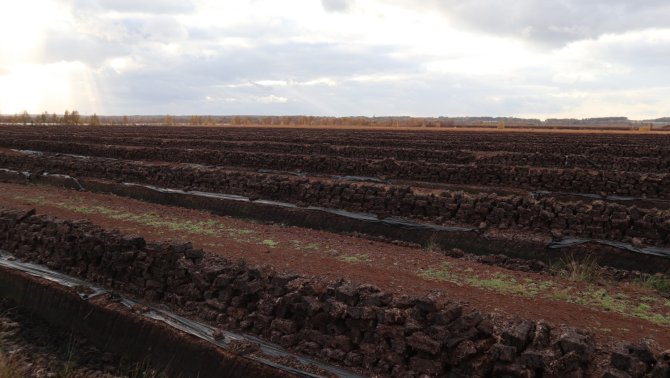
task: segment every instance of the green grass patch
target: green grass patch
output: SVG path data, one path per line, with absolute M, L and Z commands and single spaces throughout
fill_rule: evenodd
M 30 197 L 24 196 L 14 196 L 13 199 L 28 202 L 32 204 L 49 204 L 50 202 L 43 196 Z
M 643 302 L 655 302 L 657 298 L 649 296 L 642 296 L 641 298 L 640 296 L 640 301 Z
M 662 314 L 655 312 L 652 306 L 643 303 L 638 305 L 637 307 L 632 310 L 632 314 L 637 317 L 648 320 L 652 322 L 664 325 L 670 325 L 670 316 Z
M 417 276 L 427 279 L 451 282 L 457 284 L 464 284 L 468 286 L 488 290 L 502 294 L 522 297 L 539 298 L 577 304 L 585 307 L 609 311 L 644 319 L 663 325 L 670 324 L 670 316 L 664 315 L 666 306 L 670 306 L 670 300 L 665 300 L 652 296 L 646 296 L 634 301 L 627 295 L 623 293 L 612 292 L 607 289 L 590 284 L 587 289 L 578 289 L 572 286 L 562 286 L 560 281 L 546 280 L 535 280 L 528 278 L 520 280 L 513 276 L 499 273 L 491 277 L 478 276 L 475 272 L 460 271 L 453 269 L 447 262 L 437 266 L 418 270 Z M 579 281 L 593 279 L 595 276 L 585 272 L 579 273 L 581 268 L 572 270 L 576 273 L 572 278 Z
M 500 273 L 491 278 L 467 277 L 465 280 L 468 285 L 501 293 L 527 297 L 547 296 L 549 292 L 553 290 L 554 283 L 550 281 L 537 281 L 527 278 L 522 281 L 519 281 L 513 277 Z
M 569 288 L 560 288 L 562 289 L 557 289 L 552 291 L 547 297 L 552 300 L 559 301 L 568 302 L 572 296 L 572 295 Z
M 369 262 L 370 260 L 369 256 L 366 254 L 357 254 L 355 255 L 348 255 L 340 256 L 339 255 L 338 260 L 348 263 L 358 263 Z
M 636 310 L 639 312 L 648 312 L 652 310 L 651 306 L 647 304 L 641 303 L 643 304 L 639 304 Z
M 487 289 L 500 292 L 509 292 L 513 288 L 518 285 L 515 279 L 510 277 L 503 274 L 497 274 L 492 278 L 486 278 L 472 277 L 467 279 L 466 282 L 471 286 Z
M 526 278 L 521 286 L 521 287 L 525 292 L 525 296 L 531 297 L 535 297 L 550 290 L 554 285 L 554 283 L 550 281 L 536 281 Z
M 421 269 L 417 272 L 418 275 L 426 279 L 446 281 L 451 279 L 449 263 L 445 262 L 440 265 L 441 266 L 431 268 Z
M 261 244 L 271 248 L 276 248 L 279 244 L 279 242 L 277 242 L 271 239 L 266 239 L 262 241 L 261 240 Z
M 81 214 L 95 214 L 102 215 L 111 219 L 130 222 L 159 229 L 164 229 L 174 232 L 185 232 L 195 234 L 210 236 L 223 236 L 238 237 L 250 235 L 256 232 L 248 229 L 240 229 L 227 227 L 215 220 L 200 221 L 182 220 L 171 218 L 167 218 L 156 212 L 142 213 L 138 214 L 106 207 L 104 206 L 85 206 L 71 202 L 51 202 L 43 197 L 15 197 L 15 199 L 19 199 L 38 204 L 48 204 Z
M 581 292 L 571 294 L 567 301 L 571 303 L 576 303 L 584 306 L 618 313 L 623 315 L 636 317 L 650 321 L 662 325 L 670 325 L 670 316 L 662 314 L 662 303 L 656 298 L 650 297 L 646 297 L 644 303 L 635 304 L 627 295 L 620 293 L 611 294 L 604 287 L 596 290 L 588 290 Z
M 303 245 L 301 241 L 299 240 L 291 240 L 290 242 L 295 250 L 300 250 L 317 251 L 321 249 L 321 246 L 317 243 L 310 243 Z
M 593 293 L 594 304 L 605 310 L 615 312 L 624 313 L 629 306 L 629 302 L 624 299 L 619 299 L 614 296 L 610 295 L 605 289 L 600 289 Z

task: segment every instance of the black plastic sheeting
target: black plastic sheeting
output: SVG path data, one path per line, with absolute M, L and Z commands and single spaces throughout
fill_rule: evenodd
M 551 241 L 547 246 L 548 248 L 553 249 L 567 248 L 585 244 L 592 243 L 610 246 L 619 249 L 627 250 L 628 251 L 642 254 L 656 256 L 666 258 L 670 258 L 670 249 L 667 249 L 655 247 L 637 247 L 630 244 L 615 241 L 594 239 L 566 238 L 562 238 L 564 239 Z
M 670 204 L 670 200 L 651 198 L 634 197 L 614 195 L 609 195 L 605 196 L 597 194 L 581 193 L 561 192 L 539 191 L 534 191 L 531 193 L 534 198 L 541 198 L 547 196 L 556 195 L 560 195 L 580 197 L 599 200 L 622 201 L 646 201 L 651 202 L 666 203 Z
M 59 156 L 63 156 L 70 157 L 82 160 L 89 160 L 95 158 L 91 156 L 85 155 L 72 154 L 53 152 L 46 152 L 31 150 L 12 149 L 12 151 L 24 154 L 30 155 L 41 156 L 46 155 Z M 109 161 L 116 161 L 120 159 L 105 157 L 95 157 L 97 159 Z M 104 145 L 107 146 L 109 145 Z
M 140 187 L 149 189 L 163 193 L 173 194 L 188 195 L 192 195 L 202 197 L 218 199 L 236 201 L 246 202 L 250 202 L 249 198 L 242 196 L 207 192 L 193 191 L 186 191 L 175 189 L 170 189 L 149 185 L 130 183 L 122 183 L 122 185 L 132 187 Z
M 90 299 L 98 296 L 107 293 L 107 290 L 78 279 L 51 270 L 40 265 L 25 262 L 21 262 L 15 259 L 10 253 L 0 250 L 0 266 L 7 268 L 18 270 L 36 277 L 39 277 L 66 287 L 74 289 L 82 299 Z
M 75 178 L 71 176 L 62 174 L 50 174 L 46 172 L 41 174 L 41 177 L 48 178 L 54 178 L 68 182 L 72 183 L 75 188 L 79 190 L 85 190 L 79 181 Z M 35 176 L 30 176 L 33 177 Z
M 13 170 L 8 169 L 0 168 L 0 173 L 3 173 L 17 176 L 18 177 L 22 177 L 27 180 L 31 177 L 31 174 L 28 172 L 24 172 L 26 171 L 21 172 Z
M 473 232 L 478 233 L 481 231 L 476 228 L 470 228 L 450 226 L 450 227 L 445 226 L 441 226 L 429 224 L 420 224 L 409 221 L 403 218 L 397 217 L 390 217 L 379 220 L 379 222 L 388 226 L 398 227 L 405 229 L 418 229 L 434 231 L 449 232 Z
M 299 171 L 284 171 L 268 169 L 259 169 L 258 168 L 257 173 L 270 174 L 276 174 L 289 175 L 299 177 L 306 177 L 307 175 L 306 173 Z
M 346 181 L 363 182 L 367 182 L 385 184 L 390 183 L 386 180 L 374 177 L 358 176 L 334 176 L 335 179 Z
M 290 203 L 278 201 L 266 200 L 256 200 L 252 202 L 259 204 L 263 204 L 281 207 L 294 209 L 299 208 L 297 205 Z
M 40 151 L 28 150 L 16 149 L 12 149 L 12 151 L 24 154 L 31 155 L 40 156 L 44 155 L 44 153 Z
M 335 176 L 329 176 L 336 180 L 348 181 L 357 182 L 366 182 L 383 184 L 387 184 L 389 181 L 375 177 L 359 176 L 353 176 L 349 175 L 345 176 L 333 175 Z M 255 172 L 266 174 L 276 174 L 289 175 L 299 177 L 307 177 L 308 173 L 300 171 L 285 171 L 269 169 L 259 169 Z
M 53 178 L 57 180 L 61 180 L 64 182 L 69 182 L 73 188 L 80 190 L 84 190 L 84 189 L 80 182 L 75 178 L 71 176 L 62 174 L 50 174 L 47 172 L 45 172 L 40 175 L 33 175 L 29 172 L 18 172 L 18 171 L 0 168 L 0 175 L 1 173 L 12 175 L 16 177 L 21 177 L 27 181 L 38 181 L 42 178 L 49 179 Z
M 264 341 L 253 336 L 230 332 L 221 330 L 223 338 L 214 339 L 215 328 L 205 324 L 191 320 L 154 306 L 125 297 L 121 296 L 119 301 L 131 310 L 142 308 L 141 315 L 154 320 L 162 322 L 176 329 L 209 342 L 227 350 L 232 342 L 252 343 L 258 345 L 260 349 L 260 355 L 248 355 L 240 356 L 302 377 L 323 377 L 319 375 L 303 371 L 295 367 L 283 365 L 273 361 L 271 357 L 290 357 L 302 364 L 316 367 L 338 377 L 345 378 L 357 378 L 362 377 L 343 369 L 308 358 L 291 353 L 278 346 Z M 103 288 L 64 274 L 53 271 L 40 265 L 18 261 L 8 252 L 0 250 L 0 266 L 20 271 L 58 284 L 75 290 L 84 301 L 110 292 Z
M 418 223 L 399 217 L 391 217 L 380 219 L 375 214 L 351 212 L 345 210 L 333 209 L 318 207 L 307 207 L 308 210 L 320 211 L 345 217 L 362 221 L 382 224 L 386 226 L 412 230 L 422 230 L 444 232 L 479 232 L 479 230 L 475 228 L 455 227 L 449 227 L 430 224 L 424 224 Z
M 376 223 L 391 227 L 396 227 L 411 230 L 423 230 L 441 232 L 480 232 L 475 228 L 453 227 L 448 227 L 430 224 L 417 223 L 403 218 L 395 217 L 390 217 L 381 219 L 374 214 L 354 212 L 338 209 L 310 206 L 303 209 L 307 210 L 324 212 L 360 221 Z M 252 200 L 247 197 L 236 195 L 194 191 L 186 191 L 175 189 L 169 189 L 148 185 L 132 183 L 123 183 L 124 186 L 132 186 L 145 188 L 163 193 L 202 197 L 262 204 L 291 208 L 299 208 L 299 206 L 290 203 L 266 200 Z
M 12 151 L 28 155 L 42 156 L 46 154 L 45 152 L 33 150 L 17 149 L 12 149 Z M 73 154 L 57 153 L 49 153 L 47 154 L 54 155 L 66 156 L 81 159 L 90 159 L 90 157 L 89 156 Z

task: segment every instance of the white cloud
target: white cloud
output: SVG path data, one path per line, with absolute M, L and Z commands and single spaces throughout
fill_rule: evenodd
M 116 74 L 122 74 L 127 72 L 131 70 L 137 70 L 142 68 L 144 66 L 140 62 L 136 61 L 132 56 L 124 56 L 112 58 L 107 60 L 107 66 L 113 70 Z
M 288 102 L 288 98 L 281 96 L 270 95 L 268 96 L 264 96 L 258 97 L 257 96 L 256 101 L 262 104 L 283 103 L 284 103 Z

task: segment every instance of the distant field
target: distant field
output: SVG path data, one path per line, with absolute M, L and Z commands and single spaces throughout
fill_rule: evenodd
M 4 248 L 21 256 L 100 283 L 113 283 L 120 292 L 140 296 L 218 328 L 246 332 L 297 353 L 365 375 L 441 376 L 448 372 L 476 370 L 495 375 L 521 368 L 529 376 L 596 376 L 608 367 L 620 342 L 637 343 L 645 336 L 656 343 L 631 357 L 647 356 L 636 367 L 650 374 L 666 366 L 657 353 L 670 346 L 670 132 L 627 130 L 574 130 L 463 128 L 389 128 L 330 126 L 160 127 L 0 126 L 0 209 L 30 210 L 68 220 L 85 219 L 97 226 L 75 222 L 67 227 L 49 217 L 6 215 Z M 532 352 L 541 354 L 542 365 L 528 361 Z M 110 236 L 101 230 L 118 229 L 124 236 Z

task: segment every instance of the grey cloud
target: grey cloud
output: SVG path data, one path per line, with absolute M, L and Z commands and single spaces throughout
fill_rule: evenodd
M 355 0 L 320 0 L 325 10 L 329 11 L 342 12 L 348 11 L 351 7 L 354 1 Z
M 649 69 L 654 67 L 658 68 L 662 68 L 667 72 L 668 57 L 670 57 L 670 39 L 661 40 L 657 40 L 641 37 L 634 40 L 626 41 L 622 41 L 614 40 L 610 42 L 605 41 L 593 47 L 590 51 L 595 55 L 606 61 L 622 63 L 632 67 Z
M 159 15 L 143 18 L 125 18 L 121 20 L 113 20 L 95 19 L 96 29 L 78 33 L 64 32 L 55 32 L 45 35 L 42 52 L 43 59 L 48 62 L 59 61 L 80 61 L 96 67 L 109 58 L 130 55 L 142 56 L 151 54 L 150 43 L 179 43 L 188 38 L 188 30 L 179 23 L 173 16 L 165 15 Z
M 282 111 L 291 114 L 320 114 L 336 116 L 357 115 L 424 115 L 428 116 L 449 115 L 505 115 L 529 112 L 529 108 L 535 111 L 548 113 L 560 111 L 564 103 L 553 102 L 541 94 L 521 86 L 501 88 L 490 84 L 458 78 L 416 78 L 392 82 L 364 83 L 349 81 L 334 87 L 307 87 L 279 90 L 277 94 L 292 99 L 289 103 L 281 104 Z M 497 102 L 491 98 L 497 96 L 503 99 Z M 221 106 L 235 106 L 229 103 Z
M 103 84 L 101 85 L 102 95 L 106 100 L 105 106 L 110 114 L 162 114 L 168 112 L 174 114 L 178 109 L 185 114 L 190 114 L 193 100 L 200 100 L 200 91 L 196 86 L 189 84 L 187 80 L 180 80 L 175 77 L 168 76 L 165 71 L 158 70 L 153 72 L 132 72 L 120 75 L 113 72 L 107 71 L 101 75 L 100 80 Z
M 264 85 L 256 82 L 252 80 L 249 80 L 249 84 L 253 85 L 254 87 L 259 88 L 266 91 L 270 91 L 274 90 L 274 87 L 268 85 Z
M 188 56 L 179 57 L 174 68 L 176 72 L 191 73 L 209 80 L 215 79 L 220 81 L 243 80 L 307 80 L 317 77 L 335 77 L 353 75 L 373 74 L 383 72 L 415 71 L 420 67 L 419 63 L 409 63 L 397 60 L 389 56 L 395 51 L 391 48 L 375 47 L 364 52 L 350 51 L 345 46 L 325 44 L 311 44 L 285 43 L 277 44 L 260 45 L 252 49 L 220 48 L 219 55 L 214 57 Z
M 442 77 L 418 76 L 400 80 L 364 82 L 349 79 L 349 74 L 394 72 L 393 67 L 386 71 L 385 61 L 369 61 L 367 66 L 332 67 L 330 73 L 340 75 L 335 86 L 319 85 L 254 85 L 255 80 L 286 80 L 298 76 L 312 80 L 323 73 L 317 68 L 295 67 L 295 71 L 288 69 L 289 65 L 275 67 L 261 60 L 250 59 L 250 56 L 241 56 L 236 59 L 225 58 L 205 60 L 183 58 L 171 61 L 165 57 L 154 56 L 162 62 L 162 66 L 119 75 L 110 71 L 104 81 L 108 83 L 107 96 L 116 100 L 109 107 L 115 113 L 126 113 L 221 114 L 309 114 L 338 116 L 403 114 L 424 115 L 504 115 L 535 112 L 540 113 L 553 113 L 578 100 L 552 101 L 545 93 L 558 89 L 532 88 L 526 85 L 501 85 L 481 80 L 458 77 Z M 260 103 L 254 100 L 269 96 L 288 98 L 286 103 Z M 324 57 L 324 61 L 333 58 L 335 51 Z M 318 65 L 318 60 L 312 60 L 305 65 Z M 246 84 L 239 87 L 230 87 L 225 84 Z M 409 71 L 418 71 L 415 67 L 403 67 Z M 215 101 L 204 101 L 208 95 Z M 289 50 L 284 45 L 280 50 Z
M 245 113 L 247 108 L 298 110 L 310 110 L 310 114 L 321 114 L 329 109 L 337 109 L 334 105 L 322 106 L 313 105 L 340 102 L 335 94 L 329 95 L 330 91 L 338 91 L 334 88 L 316 85 L 314 90 L 293 85 L 283 86 L 261 85 L 256 82 L 264 80 L 295 81 L 306 81 L 324 77 L 332 78 L 337 81 L 355 75 L 367 75 L 416 71 L 420 69 L 419 64 L 398 61 L 390 57 L 394 50 L 387 48 L 374 48 L 365 52 L 355 52 L 339 45 L 287 43 L 260 45 L 253 49 L 219 48 L 217 56 L 208 56 L 195 53 L 188 55 L 168 55 L 157 50 L 143 51 L 143 62 L 161 62 L 138 70 L 119 74 L 110 70 L 104 72 L 106 96 L 116 99 L 117 105 L 110 104 L 110 109 L 125 109 L 142 106 L 145 113 L 152 109 L 177 109 L 188 114 L 199 109 L 212 113 L 225 113 L 224 109 L 216 111 L 216 106 L 226 106 L 227 112 L 234 108 L 239 113 Z M 203 101 L 208 95 L 217 98 L 240 98 L 245 99 L 265 97 L 272 95 L 292 99 L 284 104 L 260 104 L 249 101 L 210 103 Z M 229 84 L 246 84 L 241 87 L 229 88 Z M 366 85 L 362 83 L 355 86 L 362 88 Z M 359 94 L 351 100 L 361 99 Z M 140 46 L 135 51 L 139 54 Z
M 161 16 L 163 17 L 156 17 L 146 20 L 142 28 L 142 32 L 147 40 L 151 40 L 159 42 L 178 42 L 188 37 L 187 29 L 173 17 Z
M 510 0 L 506 1 L 486 0 L 432 0 L 432 4 L 445 14 L 452 23 L 497 35 L 513 36 L 549 46 L 558 46 L 573 41 L 597 37 L 606 33 L 616 33 L 653 27 L 666 27 L 670 26 L 667 20 L 670 16 L 670 3 L 663 0 L 572 0 L 556 1 L 534 0 Z

